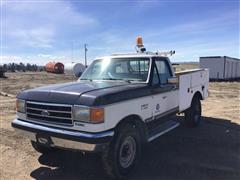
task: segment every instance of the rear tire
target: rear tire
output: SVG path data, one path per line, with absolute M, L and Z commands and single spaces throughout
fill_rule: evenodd
M 120 179 L 126 177 L 136 166 L 140 159 L 141 155 L 142 147 L 140 137 L 140 135 L 136 127 L 132 125 L 126 124 L 120 128 L 116 130 L 116 135 L 107 152 L 104 153 L 102 157 L 103 163 L 104 168 L 107 174 L 111 177 Z
M 185 120 L 184 122 L 187 126 L 192 127 L 197 127 L 199 124 L 201 120 L 201 110 L 202 112 L 201 106 L 201 102 L 199 97 L 198 96 L 194 96 L 191 104 L 191 107 L 185 111 Z
M 55 150 L 56 150 L 56 148 L 45 146 L 38 143 L 34 141 L 31 141 L 32 146 L 36 151 L 40 153 L 45 154 L 49 153 Z

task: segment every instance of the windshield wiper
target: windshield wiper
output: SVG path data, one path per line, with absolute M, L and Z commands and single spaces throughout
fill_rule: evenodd
M 124 81 L 129 83 L 134 82 L 139 82 L 140 80 L 127 79 L 115 78 L 109 78 L 111 77 L 107 78 L 95 79 L 96 80 L 115 80 Z M 84 78 L 82 79 L 79 80 L 86 80 L 93 81 L 93 79 Z
M 92 81 L 92 79 L 84 78 L 80 79 L 81 80 L 87 80 Z
M 101 80 L 115 80 L 124 81 L 130 83 L 131 83 L 131 80 L 124 79 L 116 78 L 104 78 Z
M 124 79 L 112 78 L 103 78 L 100 80 L 123 80 L 124 82 Z
M 130 80 L 126 80 L 124 81 L 131 82 L 141 82 L 141 80 L 137 80 L 129 79 Z
M 102 80 L 117 80 L 124 81 L 129 83 L 136 82 L 140 82 L 141 80 L 130 79 L 126 79 L 114 78 L 102 78 Z

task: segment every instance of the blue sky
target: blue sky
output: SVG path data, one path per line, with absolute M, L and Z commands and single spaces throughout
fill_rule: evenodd
M 39 64 L 44 64 L 50 60 L 60 61 L 65 63 L 73 61 L 83 62 L 84 56 L 83 44 L 88 43 L 88 57 L 89 61 L 97 57 L 113 53 L 126 52 L 134 52 L 135 42 L 136 36 L 141 35 L 148 51 L 164 50 L 176 50 L 176 54 L 170 59 L 173 61 L 198 61 L 199 56 L 225 55 L 239 58 L 240 54 L 239 43 L 240 9 L 238 0 L 208 0 L 196 1 L 192 0 L 136 1 L 90 1 L 72 1 L 68 0 L 64 1 L 40 0 L 36 1 L 15 1 L 9 0 L 7 1 L 1 0 L 1 63 L 16 62 L 27 62 Z

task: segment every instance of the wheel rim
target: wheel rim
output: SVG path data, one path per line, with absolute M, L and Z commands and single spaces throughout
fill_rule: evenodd
M 199 121 L 201 114 L 201 109 L 199 101 L 195 106 L 195 107 L 194 111 L 195 109 L 194 117 L 194 121 L 197 122 Z
M 133 162 L 135 158 L 136 152 L 136 142 L 134 138 L 130 136 L 129 136 L 127 137 L 126 137 L 121 145 L 120 150 L 120 156 L 118 157 L 120 157 L 119 161 L 120 159 L 120 164 L 123 168 L 127 168 L 132 165 Z

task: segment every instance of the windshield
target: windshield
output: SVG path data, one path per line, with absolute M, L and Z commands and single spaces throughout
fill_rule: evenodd
M 95 60 L 83 74 L 80 79 L 81 80 L 118 80 L 133 81 L 137 81 L 144 82 L 147 80 L 149 68 L 150 60 L 149 58 L 115 58 L 109 59 L 111 58 L 105 58 L 107 59 L 103 59 Z

